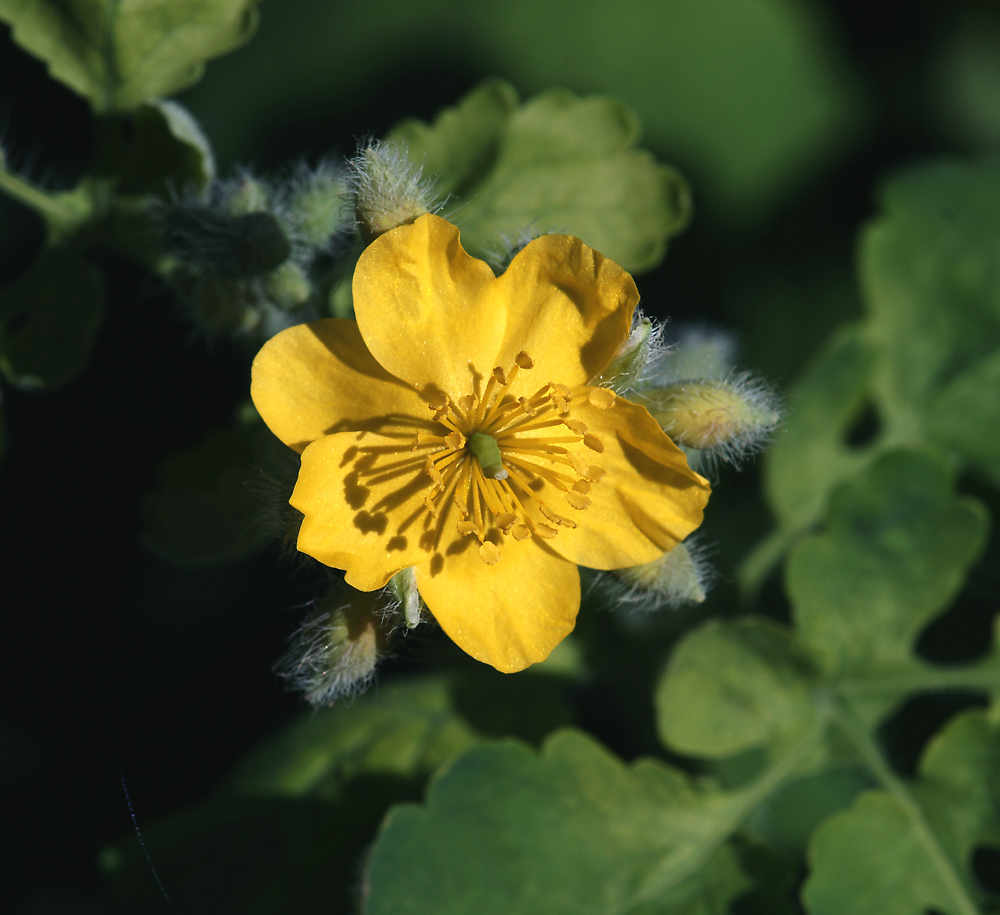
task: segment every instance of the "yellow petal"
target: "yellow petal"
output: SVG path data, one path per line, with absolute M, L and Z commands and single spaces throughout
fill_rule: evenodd
M 505 536 L 499 544 L 499 561 L 488 566 L 481 557 L 476 538 L 465 538 L 459 551 L 445 556 L 445 562 L 437 568 L 431 563 L 416 567 L 417 587 L 429 609 L 450 638 L 471 656 L 504 672 L 515 672 L 541 661 L 573 630 L 580 603 L 580 581 L 577 566 L 559 557 L 534 539 L 519 542 Z
M 410 450 L 408 446 L 401 449 L 397 440 L 369 433 L 347 432 L 327 436 L 308 446 L 302 454 L 302 467 L 289 503 L 304 514 L 297 545 L 299 550 L 330 566 L 345 569 L 347 583 L 365 592 L 384 586 L 392 574 L 431 558 L 435 520 L 423 502 L 433 483 L 423 470 L 427 449 Z
M 512 395 L 531 394 L 547 381 L 578 385 L 601 373 L 628 332 L 638 294 L 632 278 L 619 266 L 570 236 L 543 236 L 522 249 L 502 276 L 496 279 L 487 264 L 471 257 L 461 248 L 458 228 L 438 217 L 428 215 L 379 237 L 361 255 L 354 277 L 354 306 L 360 330 L 373 355 L 389 372 L 423 390 L 438 387 L 455 400 L 473 391 L 479 393 L 497 366 L 509 371 L 520 353 L 526 351 L 534 366 L 521 371 L 509 390 Z
M 417 433 L 406 416 L 425 420 L 431 418 L 426 403 L 412 388 L 386 372 L 370 354 L 354 321 L 331 319 L 291 327 L 275 336 L 263 346 L 253 363 L 251 393 L 255 406 L 272 432 L 286 444 L 301 452 L 309 443 L 333 432 L 363 429 L 388 433 L 393 426 L 411 437 Z
M 589 433 L 603 446 L 600 452 L 580 444 L 574 451 L 589 466 L 597 469 L 587 496 L 591 504 L 583 510 L 575 510 L 564 495 L 548 484 L 540 491 L 548 506 L 577 523 L 574 528 L 559 527 L 558 535 L 547 543 L 558 553 L 573 562 L 595 569 L 614 569 L 651 562 L 699 527 L 710 492 L 709 482 L 689 468 L 684 454 L 672 443 L 645 409 L 618 397 L 611 407 L 596 406 L 585 396 L 574 395 L 569 415 L 585 423 Z

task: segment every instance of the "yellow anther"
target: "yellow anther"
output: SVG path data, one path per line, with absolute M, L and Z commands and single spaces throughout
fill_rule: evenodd
M 466 440 L 464 436 L 460 433 L 454 432 L 444 437 L 444 443 L 449 448 L 456 451 L 464 447 Z
M 531 535 L 531 531 L 528 526 L 522 523 L 518 523 L 513 526 L 510 532 L 516 541 L 521 541 L 530 537 Z
M 589 493 L 592 485 L 586 479 L 582 479 L 573 484 L 573 489 L 577 492 L 583 494 Z
M 430 496 L 425 495 L 423 501 L 425 506 L 435 518 L 439 517 L 440 511 Z
M 587 431 L 587 425 L 581 421 L 565 418 L 562 421 L 564 425 L 577 434 L 584 435 Z
M 587 496 L 575 491 L 571 491 L 566 494 L 566 501 L 574 508 L 578 510 L 582 510 L 588 508 L 592 502 Z
M 518 397 L 518 402 L 524 413 L 530 416 L 536 416 L 538 411 L 531 405 L 527 397 Z
M 443 480 L 441 474 L 429 456 L 428 456 L 425 461 L 424 471 L 432 480 L 437 488 L 440 490 L 444 490 Z
M 474 521 L 462 519 L 457 522 L 457 527 L 458 533 L 463 535 L 478 532 L 478 527 Z
M 509 532 L 518 520 L 516 514 L 509 512 L 502 512 L 496 515 L 496 520 L 497 524 L 505 533 Z
M 535 524 L 533 527 L 533 534 L 543 539 L 552 539 L 556 537 L 558 533 L 555 529 L 543 524 Z
M 515 358 L 515 363 L 521 368 L 527 370 L 532 368 L 534 364 L 533 359 L 524 351 L 520 351 Z
M 493 369 L 493 376 L 499 384 L 504 385 L 508 384 L 506 374 L 502 367 L 498 366 Z
M 596 436 L 587 432 L 584 436 L 584 442 L 585 446 L 594 451 L 600 453 L 604 452 L 604 443 Z
M 490 541 L 486 539 L 479 548 L 479 554 L 482 560 L 488 565 L 496 564 L 500 557 L 499 551 L 496 545 Z
M 594 483 L 599 482 L 605 475 L 606 471 L 601 467 L 594 465 L 589 465 L 585 475 L 588 480 Z

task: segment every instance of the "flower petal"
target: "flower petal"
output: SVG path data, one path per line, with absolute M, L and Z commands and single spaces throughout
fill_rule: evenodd
M 587 382 L 606 368 L 621 341 L 627 337 L 638 294 L 632 278 L 620 267 L 571 236 L 548 235 L 534 240 L 515 257 L 507 271 L 497 279 L 486 264 L 468 255 L 460 245 L 458 227 L 429 214 L 381 236 L 362 253 L 354 277 L 354 305 L 360 331 L 374 356 L 389 372 L 423 390 L 438 387 L 454 399 L 480 391 L 496 365 L 508 370 L 522 350 L 534 360 L 534 369 L 521 373 L 509 390 L 514 396 L 531 393 L 549 380 L 571 385 Z
M 337 431 L 366 429 L 387 434 L 392 428 L 412 438 L 416 433 L 413 417 L 423 429 L 423 421 L 430 418 L 426 403 L 412 388 L 386 372 L 369 352 L 354 320 L 328 319 L 289 328 L 269 340 L 255 358 L 252 369 L 251 395 L 257 409 L 272 432 L 286 444 L 300 452 L 311 442 Z
M 504 672 L 515 672 L 541 661 L 573 630 L 580 603 L 580 579 L 576 566 L 551 552 L 545 545 L 533 540 L 514 542 L 504 538 L 499 547 L 500 558 L 494 565 L 487 565 L 480 556 L 476 539 L 468 536 L 461 543 L 461 551 L 447 556 L 444 565 L 436 570 L 433 562 L 416 567 L 417 586 L 429 609 L 449 637 L 468 654 Z
M 365 432 L 345 432 L 326 436 L 308 446 L 302 454 L 302 465 L 290 504 L 305 515 L 296 545 L 299 550 L 328 565 L 345 570 L 347 583 L 366 592 L 382 587 L 396 572 L 429 559 L 433 553 L 433 517 L 422 501 L 433 485 L 423 471 L 426 449 L 401 449 L 398 440 Z
M 569 416 L 586 424 L 588 435 L 596 438 L 603 449 L 599 452 L 580 445 L 575 452 L 590 465 L 604 471 L 603 477 L 591 486 L 587 495 L 590 505 L 579 511 L 567 503 L 567 497 L 547 483 L 539 492 L 554 510 L 576 522 L 576 528 L 559 527 L 557 536 L 547 542 L 560 555 L 580 565 L 598 569 L 612 569 L 638 565 L 655 560 L 698 528 L 711 490 L 708 481 L 690 469 L 682 452 L 671 442 L 645 408 L 618 397 L 610 407 L 597 406 L 579 393 L 597 389 L 580 388 L 574 393 Z

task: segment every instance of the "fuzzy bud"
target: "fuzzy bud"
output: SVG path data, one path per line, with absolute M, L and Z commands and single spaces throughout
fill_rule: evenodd
M 318 707 L 332 704 L 339 699 L 352 697 L 367 688 L 374 675 L 377 663 L 384 652 L 385 637 L 372 596 L 360 592 L 353 596 L 351 604 L 336 606 L 343 589 L 338 585 L 318 606 L 315 612 L 290 639 L 290 646 L 276 665 L 276 671 L 287 683 L 289 689 L 301 692 L 310 704 Z
M 387 589 L 397 604 L 398 610 L 402 613 L 406 629 L 413 629 L 422 621 L 421 616 L 422 603 L 416 584 L 416 578 L 413 568 L 408 568 L 398 573 L 390 579 Z
M 694 546 L 681 543 L 658 559 L 644 565 L 616 570 L 610 574 L 629 588 L 623 599 L 645 609 L 654 609 L 660 605 L 679 606 L 704 602 L 711 573 L 710 568 Z
M 362 237 L 368 242 L 390 230 L 404 224 L 412 223 L 415 219 L 436 209 L 432 183 L 422 177 L 422 168 L 415 167 L 408 158 L 405 147 L 401 144 L 382 141 L 372 141 L 351 161 L 352 181 L 356 196 L 355 211 Z
M 630 399 L 647 408 L 668 435 L 681 447 L 704 452 L 713 457 L 731 463 L 738 463 L 744 457 L 757 451 L 773 431 L 780 420 L 780 413 L 774 394 L 763 384 L 745 374 L 718 381 L 693 381 L 643 389 L 630 395 Z
M 608 387 L 621 394 L 635 387 L 651 359 L 656 357 L 660 348 L 661 327 L 653 325 L 652 321 L 636 311 L 631 334 L 620 345 L 606 371 L 591 384 Z
M 329 162 L 322 162 L 315 170 L 300 166 L 291 182 L 283 216 L 292 225 L 295 236 L 301 242 L 321 249 L 327 247 L 333 238 L 348 229 L 353 223 L 350 189 L 347 178 L 342 169 Z
M 269 296 L 279 308 L 290 311 L 305 305 L 310 299 L 313 293 L 313 288 L 307 273 L 298 265 L 292 262 L 285 262 L 274 271 L 266 276 L 264 280 L 264 286 Z
M 291 253 L 291 246 L 276 219 L 267 212 L 255 212 L 233 217 L 201 206 L 195 207 L 177 207 L 167 219 L 167 240 L 172 254 L 188 263 L 203 265 L 221 276 L 236 279 L 256 277 L 274 270 L 288 259 Z
M 269 204 L 269 192 L 263 183 L 248 173 L 243 173 L 223 185 L 223 193 L 226 198 L 226 208 L 232 216 L 239 216 L 267 211 Z

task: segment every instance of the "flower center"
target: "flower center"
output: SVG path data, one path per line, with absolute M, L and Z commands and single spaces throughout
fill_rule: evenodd
M 433 446 L 425 458 L 424 472 L 432 481 L 423 503 L 434 519 L 440 518 L 443 500 L 452 500 L 458 510 L 457 530 L 460 535 L 473 535 L 480 541 L 479 556 L 489 565 L 498 561 L 504 537 L 519 541 L 534 536 L 551 540 L 561 528 L 576 528 L 576 522 L 562 514 L 557 499 L 579 512 L 588 508 L 590 487 L 604 477 L 604 470 L 584 458 L 588 451 L 602 453 L 603 442 L 570 414 L 575 400 L 586 399 L 599 406 L 610 407 L 616 397 L 610 390 L 595 388 L 572 389 L 552 382 L 545 383 L 530 397 L 515 397 L 508 392 L 519 371 L 532 369 L 534 360 L 521 351 L 510 368 L 495 367 L 480 397 L 472 393 L 454 402 L 444 395 L 428 405 L 443 434 L 419 433 L 411 447 Z

